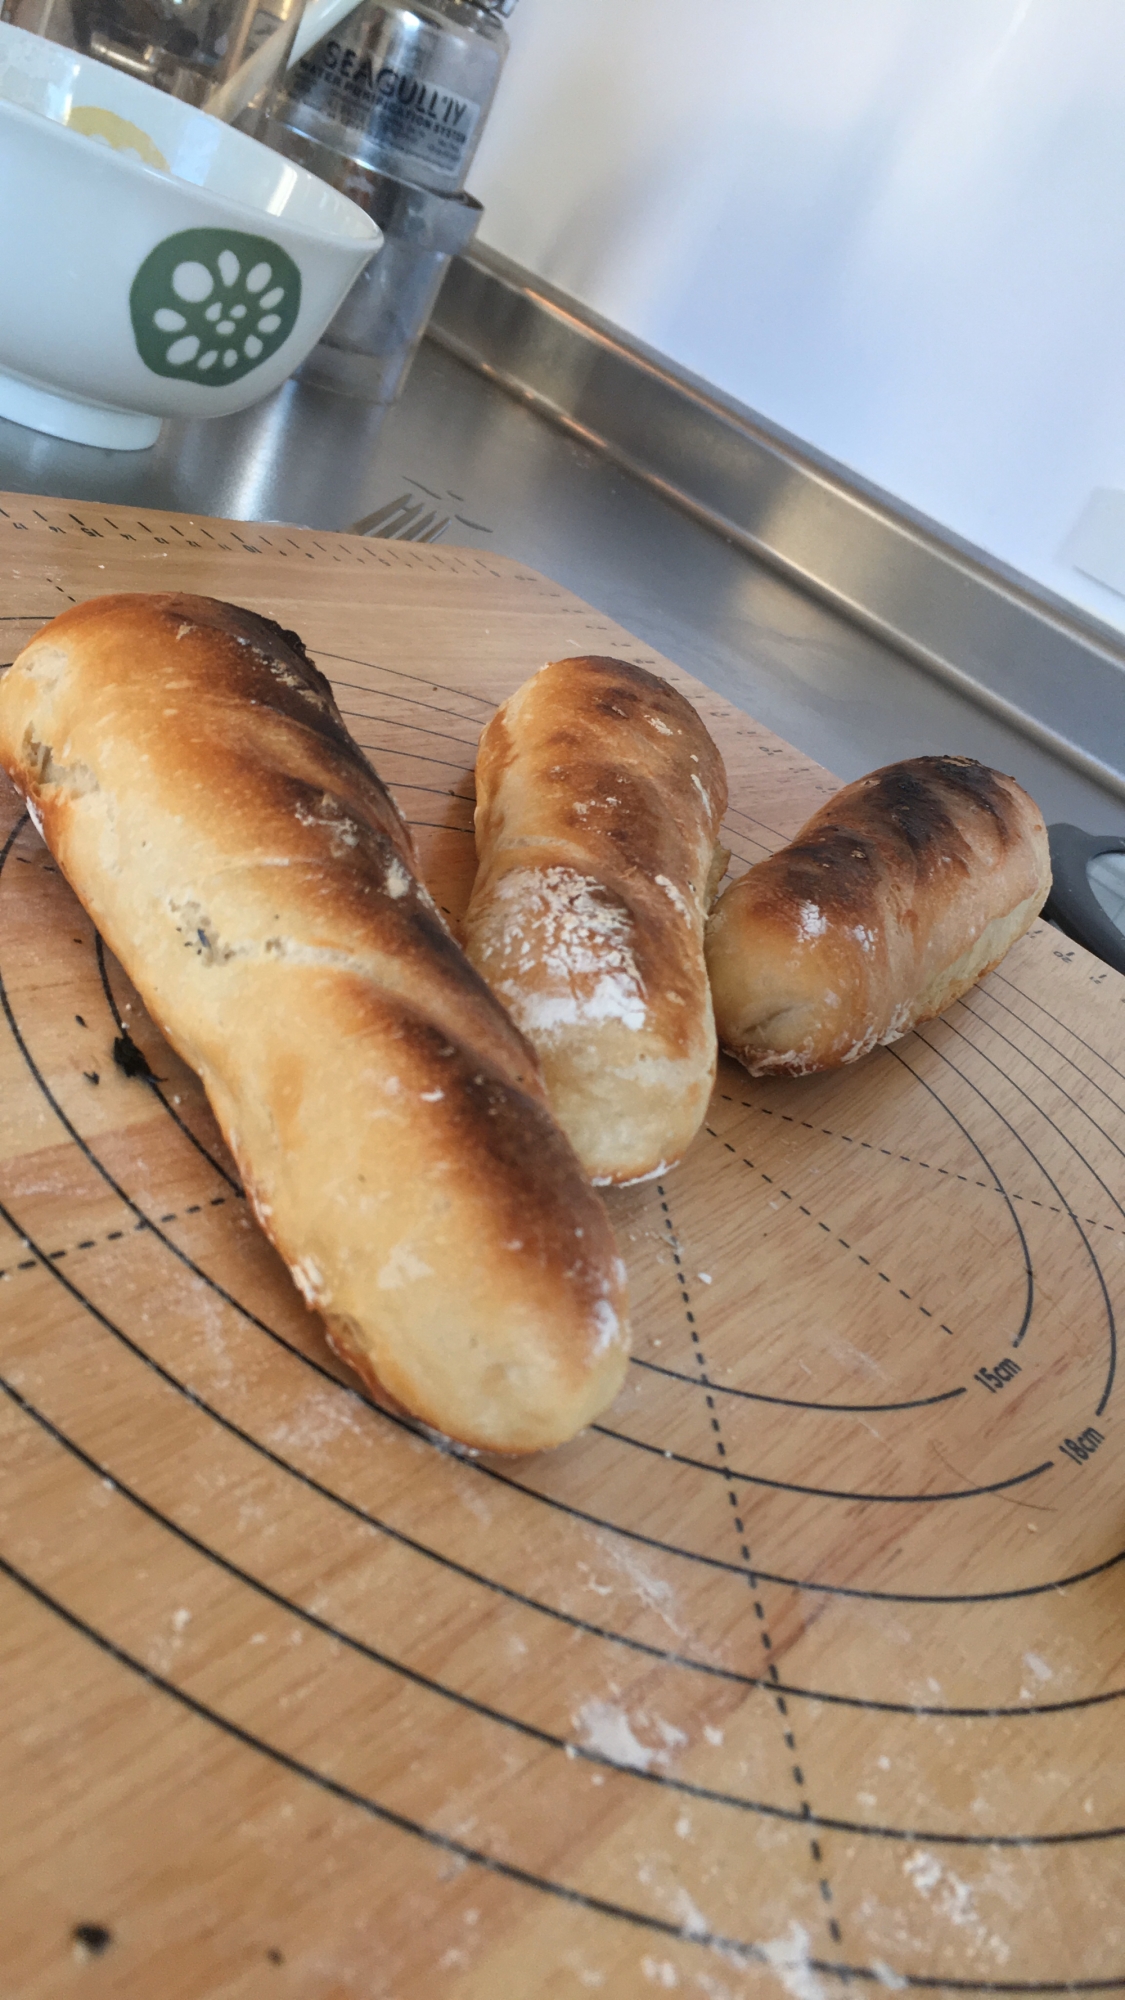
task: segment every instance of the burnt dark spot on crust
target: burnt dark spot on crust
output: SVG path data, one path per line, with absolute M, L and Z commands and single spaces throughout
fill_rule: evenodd
M 484 978 L 468 960 L 436 914 L 416 896 L 402 899 L 395 907 L 401 914 L 405 945 L 424 962 L 432 960 L 464 988 L 466 1004 L 474 1002 L 492 1012 L 497 1004 Z
M 756 873 L 762 878 L 776 871 L 780 892 L 786 904 L 793 897 L 831 911 L 835 916 L 860 920 L 872 910 L 887 864 L 877 841 L 867 839 L 848 826 L 830 825 L 818 829 L 760 865 Z
M 862 782 L 862 806 L 894 828 L 919 860 L 933 850 L 956 852 L 964 847 L 955 822 L 969 808 L 988 814 L 1005 842 L 1011 833 L 1011 808 L 1007 797 L 992 771 L 968 758 L 930 757 L 889 766 Z
M 914 760 L 915 767 L 925 769 L 955 792 L 995 818 L 1000 825 L 1006 838 L 1011 836 L 1014 816 L 1011 797 L 994 771 L 971 758 L 962 756 L 936 756 Z
M 863 818 L 876 816 L 879 823 L 895 831 L 917 861 L 939 850 L 944 854 L 956 853 L 963 845 L 940 791 L 929 779 L 904 766 L 891 768 L 866 785 L 859 804 Z
M 568 796 L 560 802 L 562 823 L 577 837 L 596 872 L 599 854 L 621 882 L 649 881 L 661 872 L 677 881 L 688 878 L 692 835 L 669 813 L 664 792 L 655 780 L 622 766 L 591 760 L 588 753 L 560 771 L 556 766 L 543 775 L 562 784 Z M 689 813 L 693 817 L 698 807 L 694 792 L 690 797 Z
M 460 1051 L 449 1066 L 451 1113 L 465 1151 L 472 1154 L 478 1175 L 491 1181 L 494 1200 L 506 1204 L 508 1227 L 522 1238 L 532 1259 L 574 1254 L 574 1217 L 583 1209 L 598 1208 L 569 1145 L 544 1105 L 490 1067 L 474 1059 L 468 1051 Z M 528 1199 L 532 1188 L 551 1187 L 553 1197 L 545 1201 Z M 595 1218 L 590 1215 L 588 1233 L 594 1238 Z M 593 1239 L 588 1247 L 597 1254 Z
M 586 672 L 591 684 L 590 708 L 596 713 L 610 719 L 610 726 L 619 719 L 632 728 L 639 714 L 647 713 L 674 721 L 676 728 L 709 743 L 700 717 L 677 690 L 656 675 L 630 662 L 603 656 L 585 656 L 554 663 L 572 670 Z
M 835 825 L 858 836 L 866 827 L 877 841 L 893 829 L 920 865 L 939 859 L 967 859 L 968 850 L 960 829 L 969 814 L 980 813 L 989 819 L 1003 847 L 1019 834 L 1013 800 L 995 774 L 970 758 L 934 757 L 910 760 L 873 773 L 823 809 L 814 823 L 818 830 Z
M 329 683 L 315 666 L 308 654 L 303 641 L 297 633 L 289 629 L 281 627 L 277 622 L 263 618 L 261 622 L 284 642 L 289 649 L 297 654 L 309 671 L 310 677 L 321 684 L 330 693 Z
M 938 873 L 968 875 L 975 862 L 963 830 L 973 815 L 983 815 L 999 853 L 1020 837 L 1017 806 L 996 773 L 967 757 L 929 756 L 890 765 L 845 788 L 813 817 L 794 843 L 760 866 L 764 878 L 775 874 L 783 897 L 807 900 L 837 917 L 860 919 L 873 908 L 882 882 L 890 875 L 897 883 L 928 880 Z
M 671 696 L 675 702 L 680 699 L 668 685 L 658 677 L 633 663 L 605 656 L 581 656 L 559 664 L 584 668 L 595 678 L 612 681 L 614 694 L 635 698 L 642 692 L 650 698 Z
M 295 858 L 299 847 L 307 847 L 311 835 L 321 840 L 325 859 L 340 860 L 375 840 L 374 858 L 384 869 L 397 854 L 409 868 L 410 841 L 391 796 L 371 768 L 357 759 L 340 757 L 333 746 L 315 745 L 315 760 L 301 759 L 305 770 L 292 769 L 299 757 L 285 754 L 294 748 L 282 730 L 277 740 L 268 743 L 269 761 L 262 759 L 255 773 L 255 806 L 267 805 L 276 813 L 292 839 Z
M 448 1134 L 443 1144 L 474 1161 L 474 1177 L 493 1181 L 496 1192 L 510 1200 L 514 1219 L 534 1186 L 543 1184 L 545 1159 L 551 1160 L 558 1177 L 556 1193 L 566 1179 L 585 1183 L 573 1155 L 541 1097 L 535 1056 L 527 1049 L 526 1077 L 502 1070 L 468 1040 L 452 1040 L 441 1024 L 400 995 L 367 993 L 363 1003 L 367 1018 L 378 1021 L 385 1060 L 399 1070 L 405 1062 L 414 1086 L 432 1087 L 442 1092 L 440 1116 Z M 566 1225 L 568 1204 L 564 1198 L 561 1213 L 552 1199 L 544 1205 L 544 1226 Z M 505 1059 L 517 1052 L 504 1050 Z
M 401 1023 L 415 1021 L 419 1035 L 424 1027 L 445 1060 L 472 1048 L 475 1060 L 493 1060 L 537 1095 L 541 1090 L 537 1059 L 529 1043 L 497 1001 L 484 978 L 468 960 L 425 899 L 416 891 L 400 898 L 373 897 L 362 871 L 339 882 L 339 910 L 354 933 L 353 950 L 362 956 L 364 927 L 373 924 L 372 946 L 394 971 L 388 979 L 398 989 L 391 998 L 357 968 L 359 1016 L 392 1017 L 394 1038 L 412 1040 L 411 1031 Z M 414 1015 L 410 995 L 424 990 L 428 1017 Z
M 609 830 L 627 826 L 638 841 L 648 840 L 653 822 L 667 828 L 669 787 L 680 796 L 695 778 L 702 789 L 688 816 L 692 831 L 679 830 L 692 840 L 699 809 L 720 813 L 726 806 L 726 780 L 720 756 L 696 711 L 671 685 L 630 662 L 599 656 L 577 656 L 555 662 L 526 686 L 535 718 L 529 740 L 518 727 L 515 736 L 530 753 L 537 783 L 571 795 L 577 811 L 567 802 L 567 822 L 578 833 L 623 845 L 623 834 Z M 504 756 L 494 755 L 492 739 L 499 734 L 505 713 L 502 709 L 484 733 L 485 754 L 478 768 L 478 797 L 496 785 L 515 752 L 505 730 Z M 637 763 L 649 773 L 643 781 L 659 809 L 640 805 Z M 622 810 L 631 784 L 642 818 L 629 820 Z M 678 868 L 661 859 L 659 871 L 677 877 Z
M 226 636 L 255 656 L 263 683 L 255 697 L 285 713 L 302 713 L 291 700 L 293 695 L 316 701 L 318 725 L 339 740 L 351 741 L 337 710 L 329 681 L 312 662 L 300 637 L 266 616 L 220 600 L 186 594 L 157 595 L 153 601 L 169 622 L 186 624 Z
M 252 801 L 255 812 L 268 805 L 286 828 L 312 827 L 323 822 L 325 847 L 335 858 L 352 842 L 348 822 L 375 829 L 388 838 L 411 868 L 412 841 L 396 805 L 374 769 L 342 730 L 328 729 L 325 718 L 283 712 L 280 703 L 273 703 L 260 707 L 256 717 L 254 744 L 244 754 L 237 796 L 229 803 L 236 814 L 244 801 Z M 300 844 L 307 848 L 307 834 Z

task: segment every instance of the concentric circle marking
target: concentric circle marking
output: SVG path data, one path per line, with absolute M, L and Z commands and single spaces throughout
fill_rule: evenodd
M 813 1823 L 829 1832 L 835 1831 L 846 1832 L 852 1837 L 869 1840 L 916 1841 L 938 1844 L 986 1847 L 999 1842 L 1007 1845 L 1015 1855 L 1023 1847 L 1056 1848 L 1079 1841 L 1088 1847 L 1095 1847 L 1122 1837 L 1123 1827 L 1105 1825 L 1079 1828 L 1058 1832 L 1027 1834 L 1016 1831 L 998 1836 L 966 1829 L 936 1828 L 932 1831 L 919 1831 L 908 1826 L 876 1825 L 829 1812 L 814 1818 Z M 649 1545 L 702 1570 L 727 1571 L 731 1576 L 731 1588 L 745 1588 L 745 1571 L 737 1564 L 718 1560 L 707 1550 L 676 1549 L 667 1539 L 645 1536 L 633 1525 L 598 1517 L 589 1510 L 584 1510 L 565 1495 L 565 1482 L 557 1491 L 538 1491 L 520 1479 L 491 1466 L 467 1466 L 462 1462 L 458 1468 L 458 1477 L 489 1481 L 503 1485 L 515 1503 L 522 1507 L 546 1508 L 567 1519 L 592 1524 L 602 1531 Z M 537 1603 L 532 1596 L 511 1590 L 497 1579 L 479 1576 L 464 1564 L 451 1563 L 448 1557 L 415 1544 L 416 1554 L 428 1560 L 437 1560 L 472 1581 L 528 1606 L 536 1614 L 562 1620 L 574 1630 L 583 1632 L 596 1641 L 617 1649 L 622 1648 L 660 1661 L 661 1665 L 708 1676 L 712 1680 L 727 1680 L 730 1684 L 761 1688 L 768 1685 L 764 1677 L 733 1671 L 708 1660 L 695 1660 L 683 1654 L 663 1652 L 625 1632 L 614 1632 L 591 1621 L 581 1621 L 561 1607 Z M 1021 1725 L 1026 1720 L 1032 1725 L 1055 1713 L 1073 1713 L 1118 1699 L 1124 1690 L 1104 1690 L 1063 1702 L 1036 1702 L 1035 1706 L 999 1711 L 989 1708 L 946 1706 L 940 1703 L 920 1704 L 914 1701 L 887 1701 L 875 1696 L 861 1699 L 834 1691 L 819 1691 L 796 1687 L 784 1690 L 795 1697 L 827 1702 L 833 1706 L 843 1705 L 901 1717 L 905 1720 L 912 1716 L 959 1717 L 965 1720 L 993 1724 L 1009 1717 L 1013 1722 L 1018 1718 Z M 322 1367 L 309 1356 L 296 1349 L 261 1315 L 256 1315 L 236 1296 L 237 1288 L 224 1290 L 200 1265 L 198 1259 L 190 1256 L 177 1245 L 162 1238 L 159 1230 L 151 1232 L 147 1228 L 144 1233 L 147 1241 L 152 1237 L 160 1239 L 161 1251 L 170 1251 L 182 1268 L 201 1278 L 209 1288 L 221 1294 L 232 1310 L 243 1319 L 247 1327 L 247 1338 L 253 1340 L 257 1334 L 264 1333 L 284 1347 L 289 1357 L 298 1362 L 302 1370 L 312 1370 L 317 1378 L 331 1385 L 331 1392 L 355 1401 L 361 1400 L 328 1369 Z M 1011 1591 L 941 1595 L 884 1593 L 846 1584 L 828 1585 L 812 1580 L 801 1580 L 778 1575 L 772 1578 L 764 1577 L 765 1581 L 806 1592 L 810 1590 L 827 1596 L 841 1599 L 858 1598 L 877 1599 L 881 1597 L 904 1603 L 930 1603 L 951 1610 L 956 1607 L 992 1603 L 1001 1598 L 1026 1598 L 1057 1588 L 1055 1583 L 1038 1582 L 1030 1589 L 1021 1588 Z M 939 1988 L 962 1991 L 1004 1991 L 1016 1993 L 1047 1992 L 1065 1990 L 1110 1990 L 1125 1985 L 1125 1979 L 1072 1980 L 967 1980 L 904 1969 L 896 1975 L 904 1978 L 908 1985 L 929 1989 Z M 74 1119 L 67 1120 L 58 1091 L 53 1088 L 48 1069 L 42 1062 L 36 1063 L 32 1045 L 36 1039 L 32 1020 L 20 1021 L 12 1010 L 8 995 L 5 991 L 5 1003 L 13 1033 L 24 1048 L 30 1072 L 36 1073 L 37 1082 L 46 1100 L 52 1104 L 77 1143 L 108 1184 L 116 1185 L 97 1155 L 96 1145 L 83 1138 Z M 506 1872 L 537 1890 L 582 1903 L 614 1919 L 648 1927 L 669 1937 L 683 1937 L 682 1927 L 652 1918 L 651 1914 L 622 1905 L 598 1902 L 570 1889 L 567 1885 L 550 1881 L 530 1871 L 514 1871 L 500 1863 L 500 1872 Z M 326 1783 L 329 1789 L 335 1788 L 338 1795 L 370 1812 L 386 1817 L 423 1839 L 433 1839 L 458 1851 L 464 1848 L 463 1857 L 487 1868 L 494 1868 L 498 1865 L 488 1852 L 473 1850 L 463 1843 L 450 1842 L 440 1833 L 435 1833 L 420 1822 L 406 1822 L 403 1816 L 384 1812 L 378 1801 L 351 1792 L 335 1778 L 325 1778 L 323 1773 L 311 1765 L 301 1768 L 300 1774 L 316 1784 Z M 629 1782 L 668 1784 L 672 1790 L 681 1790 L 713 1809 L 741 1812 L 760 1812 L 784 1818 L 797 1816 L 783 1810 L 779 1804 L 769 1800 L 750 1800 L 735 1793 L 723 1794 L 706 1786 L 697 1786 L 664 1777 L 663 1773 L 629 1773 L 626 1766 L 625 1774 Z M 965 1407 L 965 1385 L 959 1382 L 955 1388 L 939 1391 L 934 1397 L 916 1398 L 903 1398 L 896 1407 L 902 1411 L 935 1411 L 944 1422 L 943 1412 Z M 642 1453 L 654 1460 L 658 1457 L 668 1462 L 666 1449 L 651 1438 L 631 1437 L 624 1433 L 612 1434 L 608 1425 L 597 1448 L 604 1444 L 607 1451 L 618 1453 L 624 1449 Z M 804 1421 L 811 1410 L 814 1415 L 818 1411 L 836 1417 L 849 1413 L 810 1397 L 807 1404 L 800 1404 L 796 1398 L 770 1397 L 767 1390 L 762 1390 L 761 1400 L 771 1402 L 776 1409 L 792 1413 L 785 1416 L 785 1422 Z M 1095 1251 L 1079 1226 L 1074 1204 L 1067 1203 L 1065 1192 L 1060 1191 L 1060 1203 L 1065 1209 L 1065 1218 L 1056 1226 L 1078 1230 L 1086 1244 L 1091 1272 L 1101 1284 L 1108 1315 L 1112 1315 L 1112 1303 Z M 260 1753 L 289 1763 L 291 1768 L 298 1768 L 282 1749 L 252 1737 L 229 1718 L 217 1711 L 207 1716 L 217 1727 L 237 1736 Z M 842 1960 L 824 1957 L 810 1960 L 811 1967 L 845 1978 L 857 1977 L 876 1981 L 881 1975 L 880 1968 L 846 1963 Z M 678 1394 L 680 1383 L 686 1388 L 683 1368 L 650 1362 L 642 1377 L 653 1379 L 653 1392 L 666 1393 L 661 1384 L 667 1384 L 667 1394 Z M 313 1489 L 317 1484 L 298 1466 L 285 1459 L 281 1454 L 270 1454 L 263 1441 L 242 1433 L 242 1440 L 249 1449 L 272 1456 L 274 1463 L 291 1477 Z M 50 1250 L 43 1251 L 43 1264 L 57 1283 L 67 1285 L 76 1302 L 80 1301 L 108 1331 L 109 1322 L 90 1301 L 84 1299 L 65 1270 L 50 1261 Z M 156 1367 L 170 1387 L 176 1387 L 180 1394 L 185 1393 L 185 1385 L 179 1381 L 150 1354 L 146 1352 L 143 1344 L 131 1341 L 122 1329 L 112 1328 L 113 1333 L 131 1349 L 137 1361 L 142 1361 L 149 1367 Z M 701 1476 L 712 1486 L 716 1484 L 713 1468 L 692 1452 L 675 1454 L 672 1461 L 682 1471 L 698 1470 Z M 124 1664 L 136 1671 L 146 1671 L 142 1663 L 127 1657 L 126 1649 L 118 1647 L 112 1639 L 85 1626 L 86 1636 L 112 1653 Z M 189 1392 L 194 1407 L 204 1416 L 224 1426 L 231 1435 L 237 1434 L 237 1426 L 232 1425 L 219 1409 L 210 1407 L 195 1389 Z M 1065 1580 L 1076 1582 L 1104 1574 L 1115 1564 L 1120 1562 L 1125 1552 L 1119 1552 Z M 1012 1481 L 1007 1480 L 954 1495 L 941 1496 L 967 1499 L 973 1502 L 982 1497 L 997 1494 L 1000 1485 L 1009 1485 Z M 519 1730 L 524 1726 L 518 1716 L 498 1710 L 492 1711 L 487 1703 L 481 1704 L 495 1720 L 497 1726 Z M 439 768 L 443 760 L 452 770 L 465 769 L 450 758 L 445 760 L 428 756 L 424 748 L 413 752 L 401 751 L 402 755 Z M 177 1143 L 190 1143 L 197 1155 L 207 1155 L 207 1147 L 188 1128 L 185 1121 L 180 1122 Z M 560 1756 L 567 1748 L 566 1740 L 556 1735 L 536 1729 L 536 1734 L 547 1749 Z M 348 1509 L 354 1514 L 358 1511 L 346 1495 L 331 1491 L 322 1483 L 319 1488 L 320 1494 L 333 1505 Z M 729 1391 L 732 1408 L 740 1397 L 746 1404 L 757 1400 L 756 1392 L 744 1388 L 736 1382 Z M 203 1712 L 182 1689 L 157 1677 L 159 1683 L 176 1700 L 185 1700 L 199 1712 Z M 239 1574 L 249 1588 L 270 1591 L 274 1588 L 266 1578 L 259 1579 L 244 1571 Z M 702 1396 L 714 1393 L 716 1386 L 704 1380 L 692 1384 L 692 1406 Z M 1050 1177 L 1047 1167 L 1017 1132 L 1036 1171 Z M 755 1948 L 753 1942 L 728 1939 L 723 1941 L 724 1947 L 753 1954 Z M 990 1100 L 958 1070 L 963 1086 L 974 1094 L 974 1100 L 987 1105 Z M 417 739 L 418 724 L 405 723 L 402 713 L 396 713 L 394 725 L 395 733 L 413 728 Z M 60 1615 L 81 1628 L 81 1622 L 59 1601 L 53 1606 Z M 123 1188 L 118 1188 L 122 1198 L 139 1216 L 141 1212 L 135 1197 Z M 49 1595 L 31 1579 L 23 1578 L 24 1585 L 46 1602 Z M 452 829 L 439 820 L 415 822 L 425 825 L 432 825 L 444 831 L 469 832 L 468 828 Z M 569 1748 L 583 1761 L 589 1761 L 586 1746 L 571 1742 Z M 392 1523 L 370 1523 L 380 1532 L 394 1535 L 399 1532 Z M 60 1430 L 58 1434 L 61 1448 L 82 1450 Z M 204 1542 L 198 1541 L 199 1550 L 207 1558 L 223 1562 Z M 393 1671 L 410 1672 L 409 1663 L 392 1661 L 388 1656 L 387 1662 Z M 106 1005 L 113 1006 L 112 988 L 103 968 Z M 336 1634 L 345 1646 L 356 1643 L 352 1636 L 341 1627 Z M 302 1606 L 291 1600 L 284 1600 L 298 1618 L 305 1615 Z M 462 1698 L 456 1687 L 441 1691 L 454 1703 Z M 878 1493 L 872 1495 L 872 1504 L 881 1503 L 888 1498 L 905 1497 Z M 871 1411 L 871 1405 L 855 1405 L 849 1414 L 857 1415 Z M 170 1519 L 165 1524 L 169 1533 L 178 1534 L 182 1532 L 178 1524 Z M 935 1094 L 926 1079 L 915 1074 L 914 1081 Z M 383 1420 L 405 1429 L 411 1427 L 385 1414 Z M 1030 1248 L 1027 1252 L 1029 1272 L 1034 1268 L 1035 1253 Z M 146 1505 L 143 1494 L 130 1495 L 141 1508 Z M 365 716 L 366 720 L 378 730 L 379 717 Z M 170 1119 L 174 1114 L 174 1107 L 164 1103 L 164 1112 Z M 856 1495 L 842 1492 L 839 1498 L 854 1501 Z M 439 794 L 442 789 L 440 785 L 429 788 L 432 794 Z M 446 741 L 463 741 L 444 732 Z M 212 1155 L 211 1164 L 221 1170 L 218 1159 Z M 997 1117 L 1003 1115 L 992 1105 L 989 1111 Z M 12 1216 L 13 1227 L 19 1229 L 19 1217 Z M 3 886 L 3 863 L 0 861 L 0 887 Z M 0 921 L 0 948 L 3 942 L 4 928 Z M 785 1482 L 785 1490 L 793 1491 L 793 1483 Z M 399 1535 L 405 1547 L 411 1538 Z M 471 753 L 471 745 L 464 743 L 465 753 Z M 1063 1132 L 1067 1144 L 1073 1146 L 1073 1141 Z M 646 1405 L 643 1401 L 635 1407 L 643 1411 Z M 1033 1342 L 1026 1351 L 1031 1354 L 1035 1347 Z M 918 1495 L 919 1499 L 936 1497 L 932 1495 Z M 950 1313 L 950 1319 L 956 1322 L 956 1314 Z M 737 1473 L 732 1466 L 731 1475 L 737 1478 Z M 756 1576 L 763 1577 L 764 1573 L 755 1570 Z M 753 1469 L 747 1468 L 753 1481 Z M 1003 1190 L 998 1184 L 997 1191 L 1002 1194 Z M 431 735 L 427 725 L 424 733 Z M 910 1280 L 908 1276 L 904 1282 L 909 1286 Z M 1065 1178 L 1060 1186 L 1065 1190 Z

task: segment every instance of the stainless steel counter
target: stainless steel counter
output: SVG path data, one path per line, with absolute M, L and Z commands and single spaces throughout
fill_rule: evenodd
M 130 455 L 66 445 L 0 420 L 0 488 L 62 497 L 344 529 L 408 491 L 451 518 L 444 540 L 494 547 L 552 575 L 845 778 L 900 756 L 944 750 L 967 752 L 1020 777 L 1050 819 L 1068 819 L 1093 831 L 1125 831 L 1122 799 L 952 683 L 919 665 L 707 523 L 429 340 L 423 344 L 402 402 L 388 414 L 299 383 L 286 384 L 270 401 L 237 417 L 210 423 L 168 425 L 151 451 Z

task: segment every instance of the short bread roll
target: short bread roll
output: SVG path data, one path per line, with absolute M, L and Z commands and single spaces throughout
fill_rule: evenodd
M 606 1407 L 621 1383 L 628 1350 L 622 1271 L 605 1213 L 548 1110 L 533 1054 L 449 935 L 414 871 L 410 836 L 388 794 L 346 731 L 326 682 L 294 636 L 250 612 L 192 596 L 105 596 L 63 613 L 26 648 L 0 684 L 0 758 L 22 791 L 64 873 L 173 1045 L 201 1077 L 258 1218 L 338 1350 L 371 1386 L 438 1430 L 475 1447 L 520 1453 L 565 1441 Z
M 720 1043 L 753 1073 L 803 1074 L 849 1063 L 945 1009 L 997 963 L 1034 920 L 1046 899 L 1051 880 L 1046 832 L 1039 809 L 1017 783 L 968 758 L 928 756 L 885 767 L 841 790 L 805 824 L 793 843 L 756 865 L 723 892 L 709 920 L 706 947 Z
M 466 951 L 537 1050 L 553 1111 L 595 1183 L 627 1183 L 655 1175 L 680 1158 L 702 1122 L 715 1075 L 716 1039 L 702 947 L 704 915 L 727 857 L 716 841 L 728 794 L 721 757 L 695 710 L 668 683 L 627 662 L 590 656 L 548 664 L 504 703 L 482 733 L 476 769 L 478 873 L 465 921 Z

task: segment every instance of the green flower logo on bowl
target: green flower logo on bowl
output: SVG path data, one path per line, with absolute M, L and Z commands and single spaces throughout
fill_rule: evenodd
M 142 262 L 130 289 L 130 311 L 137 348 L 145 365 L 157 375 L 215 386 L 235 382 L 276 354 L 293 329 L 301 302 L 301 274 L 287 252 L 263 237 L 232 230 L 202 228 L 178 232 L 158 244 Z

